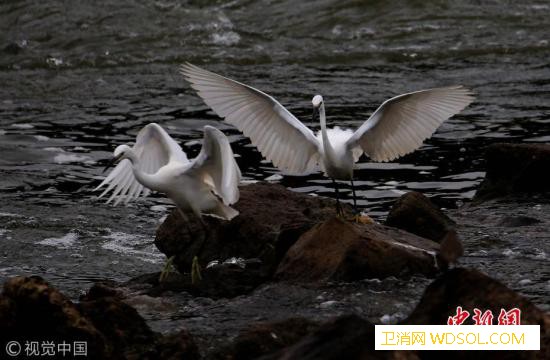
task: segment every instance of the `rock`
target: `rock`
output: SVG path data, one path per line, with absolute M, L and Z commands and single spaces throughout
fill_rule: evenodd
M 140 354 L 147 353 L 156 340 L 156 336 L 150 329 L 135 309 L 119 300 L 114 297 L 108 297 L 90 298 L 84 297 L 78 305 L 78 308 L 83 316 L 90 320 L 94 327 L 100 331 L 108 340 L 106 343 L 106 353 L 121 355 L 122 358 L 136 358 Z
M 414 352 L 404 351 L 374 351 L 374 325 L 363 319 L 355 315 L 346 315 L 338 318 L 323 325 L 317 330 L 304 338 L 294 345 L 284 349 L 276 353 L 261 357 L 262 360 L 273 360 L 277 359 L 294 360 L 304 360 L 313 359 L 317 360 L 366 359 L 418 359 Z
M 494 316 L 493 323 L 496 324 L 501 309 L 510 310 L 518 307 L 521 311 L 521 325 L 541 325 L 541 351 L 508 352 L 504 353 L 500 351 L 492 352 L 468 352 L 467 356 L 460 352 L 445 352 L 445 357 L 451 359 L 514 359 L 550 359 L 550 315 L 546 314 L 525 298 L 511 290 L 499 282 L 476 270 L 460 268 L 456 268 L 445 273 L 428 286 L 418 305 L 403 323 L 408 324 L 441 325 L 447 324 L 448 317 L 456 314 L 456 308 L 460 306 L 471 314 L 469 319 L 463 324 L 474 324 L 471 318 L 474 313 L 473 309 L 477 308 L 482 311 L 491 310 Z M 429 352 L 433 358 L 442 358 L 442 353 Z M 429 355 L 423 353 L 422 358 Z
M 203 270 L 210 261 L 217 260 L 222 262 L 226 259 L 234 257 L 246 259 L 257 259 L 261 262 L 254 270 L 253 280 L 246 288 L 250 290 L 272 275 L 288 248 L 305 232 L 315 224 L 335 214 L 335 202 L 330 199 L 321 198 L 290 191 L 280 185 L 260 183 L 243 186 L 240 190 L 240 200 L 234 207 L 241 213 L 231 221 L 223 221 L 210 217 L 204 217 L 206 229 L 193 217 L 186 223 L 178 211 L 173 211 L 158 229 L 155 243 L 158 249 L 169 257 L 175 256 L 174 263 L 179 272 L 186 273 L 190 271 L 193 257 L 198 254 Z
M 449 264 L 453 264 L 457 262 L 458 258 L 462 256 L 464 252 L 464 248 L 461 240 L 458 236 L 457 232 L 453 229 L 448 232 L 443 239 L 440 244 L 440 250 L 438 254 L 438 258 L 443 268 L 447 269 Z
M 385 224 L 389 226 L 395 227 L 434 241 L 440 243 L 445 237 L 449 230 L 454 229 L 455 223 L 436 206 L 429 198 L 418 192 L 414 191 L 405 194 L 398 198 L 393 205 L 387 217 Z
M 8 341 L 18 341 L 23 344 L 27 341 L 53 341 L 56 346 L 64 341 L 71 344 L 75 341 L 85 341 L 87 348 L 87 358 L 96 359 L 137 359 L 158 358 L 158 354 L 163 354 L 163 359 L 180 358 L 182 353 L 186 359 L 199 359 L 199 353 L 192 339 L 187 333 L 181 333 L 168 337 L 152 332 L 136 310 L 120 300 L 118 292 L 105 285 L 96 286 L 76 304 L 38 277 L 16 277 L 5 282 L 3 292 L 0 296 L 0 341 L 3 345 Z
M 93 358 L 102 358 L 110 355 L 106 351 L 106 344 L 108 340 L 97 329 L 89 319 L 82 315 L 78 308 L 65 296 L 55 289 L 51 287 L 42 279 L 38 277 L 15 277 L 5 282 L 1 296 L 0 319 L 0 341 L 2 345 L 9 341 L 46 341 L 63 342 L 86 341 L 88 353 Z
M 501 143 L 488 146 L 486 150 L 486 175 L 475 196 L 474 200 L 481 201 L 499 197 L 514 196 L 537 193 L 546 193 L 550 191 L 550 148 L 550 144 L 510 144 Z
M 201 357 L 197 346 L 195 343 L 193 338 L 187 330 L 183 329 L 174 334 L 170 334 L 160 338 L 157 343 L 155 351 L 150 354 L 150 359 L 172 359 L 176 360 L 181 359 L 190 360 L 201 359 Z
M 319 325 L 313 321 L 303 318 L 292 318 L 281 321 L 253 324 L 250 328 L 240 333 L 236 339 L 230 345 L 222 349 L 212 357 L 216 359 L 237 360 L 255 359 L 261 356 L 275 352 L 292 345 L 296 343 L 305 336 L 317 329 Z
M 428 324 L 439 325 L 447 323 L 448 316 L 455 313 L 457 305 L 473 313 L 473 308 L 489 309 L 498 314 L 501 308 L 510 309 L 517 307 L 522 311 L 521 320 L 522 324 L 542 325 L 546 324 L 550 325 L 550 316 L 545 314 L 527 299 L 511 290 L 498 281 L 474 269 L 456 268 L 443 274 L 428 286 L 416 308 L 403 323 L 410 324 Z M 474 324 L 472 320 L 467 324 Z
M 83 315 L 89 319 L 108 341 L 106 345 L 106 353 L 116 358 L 135 359 L 151 358 L 170 359 L 199 359 L 200 355 L 197 347 L 191 335 L 185 330 L 167 336 L 163 336 L 152 331 L 134 308 L 120 300 L 123 296 L 119 291 L 104 284 L 95 284 L 81 300 L 77 306 Z
M 401 230 L 374 224 L 356 224 L 336 218 L 332 218 L 319 224 L 303 235 L 289 250 L 279 266 L 276 275 L 276 279 L 304 282 L 316 282 L 330 280 L 340 280 L 347 281 L 368 278 L 383 278 L 388 276 L 418 273 L 429 275 L 437 274 L 436 254 L 439 249 L 439 245 L 431 240 L 424 239 Z

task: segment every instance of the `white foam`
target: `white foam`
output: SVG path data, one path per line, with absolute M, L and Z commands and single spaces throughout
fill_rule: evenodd
M 36 135 L 33 137 L 39 141 L 48 141 L 50 138 L 46 136 L 40 135 Z
M 489 254 L 487 250 L 478 250 L 480 251 L 476 251 L 469 253 L 469 256 L 478 257 L 484 257 L 488 255 Z
M 391 316 L 389 314 L 385 314 L 380 318 L 380 322 L 385 325 L 390 324 L 391 320 Z
M 515 257 L 519 255 L 519 253 L 514 251 L 511 249 L 506 249 L 502 251 L 502 253 L 503 255 L 509 257 Z
M 56 155 L 54 158 L 54 162 L 58 164 L 75 163 L 77 162 L 82 163 L 93 163 L 93 161 L 89 156 L 79 155 L 71 153 L 63 153 Z
M 18 218 L 23 216 L 17 214 L 4 212 L 0 212 L 0 217 L 9 217 Z
M 212 34 L 211 39 L 214 44 L 219 45 L 230 46 L 235 45 L 239 43 L 241 39 L 240 35 L 233 31 L 228 31 L 226 32 L 220 33 L 216 33 Z
M 58 67 L 64 64 L 64 62 L 62 58 L 58 58 L 51 56 L 46 59 L 46 62 L 50 65 L 54 65 L 52 66 Z
M 391 324 L 395 324 L 404 318 L 404 314 L 401 313 L 401 312 L 397 312 L 393 314 L 392 315 L 388 314 L 383 315 L 380 319 L 380 322 L 385 325 Z
M 101 248 L 118 253 L 127 255 L 131 255 L 136 257 L 143 261 L 151 263 L 162 263 L 165 256 L 156 250 L 149 237 L 143 235 L 129 234 L 122 232 L 113 232 L 108 235 L 102 237 L 109 240 L 103 244 Z
M 541 260 L 545 260 L 547 259 L 547 255 L 544 250 L 539 249 L 535 249 L 536 253 L 534 256 L 534 259 Z
M 78 235 L 74 232 L 70 232 L 66 234 L 66 235 L 59 238 L 48 238 L 37 242 L 37 244 L 49 246 L 53 246 L 62 249 L 64 249 L 72 247 L 78 239 Z
M 20 129 L 31 129 L 35 127 L 31 124 L 25 123 L 21 123 L 19 124 L 11 124 L 11 128 L 12 127 Z
M 63 149 L 59 147 L 45 147 L 47 148 L 43 148 L 43 150 L 51 152 L 64 152 L 64 149 Z

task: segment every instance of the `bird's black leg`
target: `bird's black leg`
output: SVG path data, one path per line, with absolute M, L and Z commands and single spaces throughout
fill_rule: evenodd
M 333 178 L 332 181 L 335 189 L 336 199 L 336 209 L 337 215 L 343 216 L 343 211 L 340 202 L 339 195 L 339 191 L 337 183 Z
M 353 180 L 352 178 L 351 181 L 350 179 L 351 184 L 353 199 L 353 205 L 354 213 L 357 214 L 359 213 L 357 206 L 356 194 L 354 185 Z

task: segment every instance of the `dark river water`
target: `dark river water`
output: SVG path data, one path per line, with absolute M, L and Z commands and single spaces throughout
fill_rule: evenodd
M 261 180 L 279 173 L 234 129 L 223 123 L 205 106 L 179 74 L 177 66 L 186 60 L 252 85 L 272 95 L 316 131 L 319 125 L 311 122 L 311 97 L 318 93 L 324 95 L 329 124 L 355 128 L 385 99 L 404 92 L 445 85 L 462 84 L 474 90 L 478 98 L 463 112 L 447 121 L 421 149 L 392 163 L 378 164 L 362 158 L 355 173 L 360 207 L 381 221 L 395 198 L 410 190 L 420 190 L 445 208 L 454 208 L 470 200 L 483 177 L 483 146 L 500 141 L 538 143 L 550 142 L 550 4 L 543 1 L 353 1 L 343 0 L 305 1 L 58 1 L 1 1 L 0 6 L 0 280 L 19 274 L 40 274 L 75 297 L 97 279 L 125 280 L 139 274 L 159 270 L 165 258 L 153 245 L 154 232 L 170 207 L 162 197 L 154 196 L 126 207 L 108 207 L 90 191 L 100 182 L 103 167 L 117 145 L 132 141 L 141 127 L 150 122 L 161 123 L 192 157 L 199 152 L 203 125 L 214 125 L 229 135 L 246 181 Z M 285 177 L 276 181 L 296 191 L 334 196 L 329 181 L 319 173 L 305 177 Z M 351 189 L 342 183 L 348 202 Z

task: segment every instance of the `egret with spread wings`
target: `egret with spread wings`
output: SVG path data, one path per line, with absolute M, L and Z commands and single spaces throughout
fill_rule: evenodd
M 324 102 L 321 95 L 316 95 L 312 101 L 314 112 L 319 114 L 321 129 L 316 135 L 271 96 L 257 89 L 206 70 L 191 64 L 187 63 L 181 66 L 181 72 L 202 99 L 220 116 L 243 132 L 259 150 L 265 158 L 286 174 L 301 175 L 320 169 L 333 180 L 338 200 L 338 189 L 335 180 L 350 180 L 353 189 L 354 207 L 356 207 L 356 199 L 353 184 L 353 169 L 360 156 L 364 153 L 375 161 L 390 161 L 418 149 L 424 140 L 430 137 L 444 121 L 463 110 L 474 98 L 470 90 L 461 86 L 444 87 L 418 91 L 400 95 L 387 100 L 355 131 L 339 128 L 327 129 Z
M 121 145 L 115 149 L 113 158 L 106 169 L 112 165 L 119 163 L 95 190 L 108 186 L 99 197 L 103 197 L 112 190 L 108 203 L 113 202 L 115 206 L 123 200 L 127 203 L 142 194 L 146 196 L 152 190 L 166 194 L 183 213 L 191 212 L 200 218 L 202 213 L 228 220 L 236 216 L 238 212 L 229 206 L 237 201 L 239 197 L 238 185 L 242 176 L 236 163 L 228 140 L 222 132 L 211 126 L 204 126 L 203 145 L 200 154 L 194 159 L 190 161 L 179 145 L 158 124 L 152 123 L 141 129 L 133 146 Z
M 205 126 L 202 148 L 198 156 L 190 161 L 180 146 L 158 124 L 150 123 L 138 132 L 135 146 L 121 145 L 114 150 L 114 157 L 105 170 L 112 165 L 118 164 L 96 189 L 107 186 L 101 197 L 112 191 L 108 203 L 114 200 L 115 206 L 123 200 L 127 203 L 142 194 L 146 196 L 152 190 L 166 194 L 177 206 L 184 219 L 187 219 L 186 212 L 193 212 L 203 225 L 201 215 L 204 214 L 230 220 L 239 214 L 230 206 L 239 200 L 238 186 L 241 178 L 241 173 L 235 159 L 227 137 L 219 130 L 210 126 Z M 197 257 L 194 256 L 191 274 L 194 283 L 200 278 L 200 268 Z M 173 260 L 173 256 L 168 261 L 161 275 L 161 281 L 165 278 Z

